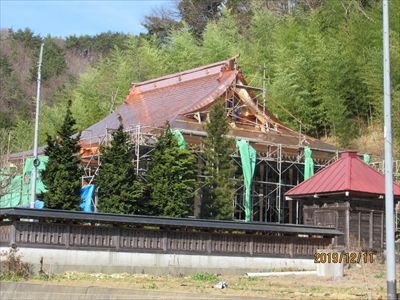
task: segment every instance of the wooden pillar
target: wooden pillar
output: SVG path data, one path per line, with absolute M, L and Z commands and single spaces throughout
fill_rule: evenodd
M 382 212 L 381 223 L 381 249 L 384 249 L 384 243 L 385 227 L 384 229 L 385 223 L 385 214 L 386 213 Z
M 350 229 L 350 204 L 345 211 L 346 215 L 345 220 L 346 218 L 345 235 L 345 245 L 346 247 L 349 246 Z
M 168 240 L 169 226 L 165 226 L 164 228 L 163 237 L 163 252 L 164 254 L 167 253 L 168 249 Z
M 64 240 L 65 248 L 68 249 L 70 245 L 70 238 L 71 228 L 70 224 L 71 226 L 71 221 L 68 221 L 66 224 L 65 228 L 64 226 Z
M 10 234 L 10 247 L 16 246 L 16 230 L 17 222 L 14 220 L 13 219 L 11 223 Z
M 253 256 L 254 250 L 254 235 L 251 235 L 250 238 L 249 248 L 249 252 L 250 256 Z
M 115 247 L 117 251 L 118 252 L 120 248 L 120 244 L 121 230 L 120 225 L 118 224 L 114 231 L 114 241 Z
M 199 190 L 196 194 L 194 198 L 194 217 L 198 218 L 200 214 L 201 196 L 201 190 Z M 198 175 L 201 175 L 201 171 L 203 163 L 203 161 L 201 157 L 198 157 Z M 200 188 L 202 184 L 202 182 L 200 177 L 198 177 L 197 180 L 199 184 L 195 187 L 196 190 Z
M 288 202 L 289 210 L 289 224 L 293 224 L 293 201 L 288 201 L 289 203 Z M 292 185 L 293 185 L 293 168 L 290 168 L 289 171 L 289 184 Z
M 361 245 L 361 217 L 362 219 L 361 210 L 358 214 L 358 247 L 362 246 Z
M 259 217 L 259 221 L 261 222 L 263 221 L 264 211 L 264 183 L 261 183 L 261 185 L 259 191 L 259 205 L 260 209 L 259 210 L 260 212 Z M 260 164 L 260 170 L 259 174 L 260 178 L 260 182 L 263 182 L 264 180 L 265 165 L 264 164 Z
M 369 218 L 369 248 L 372 249 L 373 247 L 373 240 L 374 224 L 373 220 L 374 220 L 373 216 L 373 212 L 371 210 Z
M 208 233 L 208 238 L 205 240 L 206 244 L 206 250 L 209 256 L 211 254 L 212 250 L 212 233 Z

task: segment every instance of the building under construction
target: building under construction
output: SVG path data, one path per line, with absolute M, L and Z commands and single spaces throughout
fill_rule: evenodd
M 197 155 L 199 165 L 204 164 L 202 140 L 206 135 L 202 125 L 208 120 L 210 108 L 218 97 L 222 98 L 231 126 L 228 136 L 245 142 L 255 150 L 255 168 L 251 186 L 247 187 L 250 191 L 250 199 L 246 201 L 243 177 L 241 151 L 238 149 L 231 155 L 238 167 L 235 177 L 239 178 L 233 203 L 236 207 L 235 219 L 245 220 L 246 205 L 250 205 L 251 214 L 250 219 L 254 221 L 289 223 L 302 223 L 301 211 L 296 201 L 285 201 L 283 194 L 304 180 L 304 174 L 307 148 L 312 151 L 313 170 L 317 172 L 339 158 L 339 153 L 345 150 L 328 144 L 291 129 L 284 124 L 268 110 L 265 104 L 266 97 L 265 88 L 257 88 L 249 86 L 237 62 L 238 56 L 227 60 L 140 83 L 133 83 L 123 104 L 104 119 L 83 131 L 81 137 L 81 151 L 82 163 L 85 168 L 85 175 L 82 179 L 82 185 L 95 183 L 101 159 L 98 149 L 110 141 L 112 131 L 119 126 L 118 116 L 122 117 L 125 130 L 130 133 L 132 141 L 135 145 L 135 161 L 137 174 L 145 179 L 148 165 L 157 137 L 165 128 L 166 119 L 170 122 L 171 129 L 179 131 L 182 135 L 188 148 Z M 197 179 L 196 197 L 193 201 L 193 215 L 198 217 L 205 177 L 200 170 Z M 14 160 L 29 156 L 29 152 L 11 155 L 9 159 Z M 394 173 L 400 173 L 396 168 Z

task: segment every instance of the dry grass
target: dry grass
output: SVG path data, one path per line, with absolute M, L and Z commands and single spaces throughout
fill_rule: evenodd
M 375 124 L 364 129 L 361 136 L 353 141 L 348 148 L 363 153 L 370 155 L 372 162 L 382 162 L 384 155 L 384 143 L 383 126 Z M 332 145 L 340 146 L 334 138 L 328 137 L 320 139 L 325 142 Z M 393 145 L 392 153 L 393 152 L 394 159 L 400 159 L 400 148 Z
M 143 289 L 152 290 L 214 294 L 223 294 L 240 296 L 267 297 L 295 299 L 368 299 L 368 292 L 372 293 L 372 299 L 386 299 L 386 265 L 381 261 L 375 261 L 371 263 L 367 263 L 363 266 L 354 264 L 345 267 L 344 278 L 325 278 L 314 275 L 295 275 L 264 277 L 230 276 L 222 274 L 217 277 L 213 275 L 200 277 L 205 280 L 199 280 L 200 276 L 184 276 L 180 277 L 168 276 L 154 276 L 143 274 L 117 274 L 109 275 L 98 273 L 93 274 L 81 273 L 71 271 L 60 274 L 53 274 L 50 278 L 46 276 L 31 278 L 28 282 L 35 283 L 41 283 L 80 286 L 97 286 L 113 288 Z M 211 287 L 220 281 L 226 281 L 229 287 L 225 289 L 215 289 Z

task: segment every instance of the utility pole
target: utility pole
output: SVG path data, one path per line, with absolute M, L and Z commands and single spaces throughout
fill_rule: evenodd
M 32 186 L 31 195 L 30 208 L 34 208 L 34 206 L 36 195 L 37 169 L 40 163 L 40 162 L 38 158 L 38 140 L 39 122 L 40 100 L 40 94 L 41 74 L 42 56 L 43 52 L 43 48 L 44 44 L 42 42 L 40 50 L 40 55 L 38 65 L 37 91 L 36 112 L 35 127 L 34 150 L 34 158 L 32 171 L 31 178 Z
M 389 0 L 383 0 L 383 47 L 384 79 L 384 131 L 385 165 L 385 205 L 386 227 L 386 258 L 387 280 L 387 300 L 393 300 L 397 299 L 396 284 L 396 266 L 395 251 L 394 210 L 393 181 L 393 167 L 392 144 L 391 108 L 390 66 L 390 54 L 389 31 L 389 8 L 388 10 Z

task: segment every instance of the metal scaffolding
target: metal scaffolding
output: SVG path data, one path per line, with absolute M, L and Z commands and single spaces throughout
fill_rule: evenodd
M 284 193 L 301 182 L 304 177 L 304 163 L 305 157 L 303 149 L 300 147 L 296 156 L 291 155 L 283 144 L 271 145 L 265 144 L 265 152 L 257 152 L 255 173 L 253 178 L 251 192 L 252 214 L 252 220 L 285 223 L 299 223 L 300 213 L 291 201 L 284 201 Z M 151 159 L 151 154 L 157 139 L 157 135 L 161 133 L 160 128 L 154 128 L 147 126 L 133 125 L 124 131 L 129 133 L 131 142 L 134 144 L 136 173 L 145 183 L 147 172 L 147 166 Z M 91 137 L 81 141 L 86 145 L 83 149 L 82 160 L 86 174 L 82 177 L 82 183 L 86 184 L 95 183 L 101 161 L 101 156 L 98 150 L 99 146 L 107 146 L 111 138 L 111 129 L 107 129 L 104 135 L 100 137 Z M 243 180 L 237 180 L 234 203 L 235 209 L 235 219 L 244 220 L 244 184 Z M 195 217 L 198 213 L 198 207 L 201 201 L 202 190 L 205 185 L 205 177 L 200 168 L 197 177 L 198 184 L 196 190 L 196 194 L 193 205 L 193 213 Z M 206 163 L 204 156 L 201 142 L 186 145 L 197 156 L 199 165 Z M 314 166 L 316 172 L 338 159 L 338 152 L 331 152 L 331 159 L 323 161 L 314 160 Z M 237 167 L 235 178 L 242 178 L 242 166 L 238 148 L 231 155 Z M 192 133 L 192 136 L 197 134 L 201 137 L 205 137 L 205 133 Z
M 245 132 L 256 131 L 264 137 L 256 139 L 240 137 L 247 140 L 250 145 L 257 145 L 256 165 L 251 187 L 251 220 L 256 221 L 286 223 L 302 223 L 302 212 L 297 201 L 284 201 L 284 194 L 290 189 L 303 181 L 305 160 L 304 148 L 310 146 L 303 132 L 305 125 L 277 103 L 266 92 L 266 65 L 262 67 L 257 66 L 256 74 L 261 70 L 262 76 L 245 76 L 250 79 L 249 85 L 237 76 L 235 80 L 221 96 L 225 101 L 225 108 L 227 113 L 231 118 L 232 129 L 241 129 Z M 158 127 L 144 126 L 139 123 L 127 126 L 124 131 L 129 133 L 130 139 L 134 146 L 134 162 L 137 176 L 145 183 L 148 167 L 157 137 L 165 129 Z M 85 173 L 81 178 L 82 186 L 95 183 L 101 164 L 101 147 L 108 146 L 112 138 L 112 132 L 117 128 L 105 128 L 103 135 L 92 135 L 91 131 L 86 130 L 85 138 L 81 138 L 81 158 Z M 196 155 L 199 167 L 197 178 L 196 195 L 193 201 L 193 215 L 198 216 L 206 176 L 201 172 L 201 165 L 206 163 L 201 141 L 207 134 L 203 131 L 187 129 L 180 129 L 185 138 L 191 136 L 187 146 Z M 291 145 L 275 142 L 270 137 L 275 134 L 279 134 L 277 119 L 270 118 L 266 111 L 267 103 L 267 98 L 283 109 L 299 123 L 299 132 L 291 136 Z M 240 220 L 245 220 L 244 206 L 245 190 L 243 178 L 242 166 L 238 148 L 230 155 L 238 168 L 235 176 L 237 184 L 233 204 L 236 208 L 234 218 Z M 339 150 L 317 149 L 310 148 L 314 151 L 325 154 L 313 159 L 315 173 L 339 158 Z M 209 111 L 199 111 L 185 115 L 186 120 L 176 120 L 177 124 L 191 123 L 197 126 L 207 120 L 209 116 Z M 395 179 L 400 180 L 400 160 L 394 162 L 394 173 Z M 247 119 L 238 113 L 241 110 L 254 115 L 253 119 Z M 384 163 L 372 163 L 371 165 L 383 172 Z M 250 86 L 254 81 L 258 81 L 260 87 Z M 236 76 L 240 71 L 235 65 Z M 227 136 L 233 138 L 237 136 Z
M 256 73 L 262 72 L 261 76 L 245 76 L 250 78 L 250 83 L 242 82 L 238 76 L 229 88 L 221 96 L 225 101 L 225 108 L 232 121 L 232 128 L 237 129 L 236 125 L 247 127 L 252 126 L 253 130 L 265 134 L 265 139 L 247 139 L 250 145 L 258 144 L 255 170 L 251 188 L 251 220 L 284 223 L 301 223 L 302 214 L 296 201 L 284 201 L 284 193 L 304 180 L 305 149 L 308 144 L 306 137 L 302 132 L 303 123 L 288 112 L 299 124 L 298 141 L 289 146 L 270 141 L 270 135 L 279 133 L 277 127 L 277 123 L 266 115 L 266 99 L 274 100 L 266 94 L 266 65 L 262 67 L 258 66 Z M 148 162 L 151 161 L 151 153 L 157 140 L 157 135 L 161 133 L 163 129 L 135 124 L 124 130 L 129 133 L 132 143 L 134 144 L 136 173 L 145 183 L 146 179 Z M 193 200 L 193 215 L 198 216 L 206 176 L 202 174 L 201 167 L 206 161 L 203 155 L 202 143 L 200 139 L 206 137 L 206 132 L 187 129 L 179 129 L 184 136 L 190 136 L 190 142 L 187 146 L 196 155 L 199 167 L 197 178 L 196 196 Z M 110 138 L 108 129 L 103 137 L 93 137 L 80 141 L 89 147 L 82 152 L 89 155 L 81 157 L 86 163 L 85 172 L 86 176 L 82 182 L 88 178 L 93 183 L 101 163 L 98 151 L 93 145 L 106 145 Z M 232 203 L 235 207 L 235 219 L 245 220 L 245 208 L 244 201 L 245 193 L 244 182 L 241 178 L 243 174 L 239 152 L 237 148 L 231 155 L 237 167 L 237 171 L 234 177 L 237 181 L 235 196 Z M 317 172 L 339 158 L 338 150 L 316 149 L 310 149 L 326 154 L 324 159 L 314 159 L 314 171 Z M 194 124 L 200 124 L 208 119 L 208 111 L 201 111 L 185 116 L 192 119 Z M 256 116 L 255 120 L 243 119 L 237 112 L 243 109 Z M 255 80 L 261 88 L 250 86 Z M 242 71 L 235 66 L 236 75 Z
M 393 180 L 400 183 L 400 160 L 393 160 Z M 384 175 L 385 169 L 385 161 L 383 160 L 379 162 L 372 162 L 371 165 L 373 167 L 381 173 L 383 173 Z

